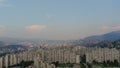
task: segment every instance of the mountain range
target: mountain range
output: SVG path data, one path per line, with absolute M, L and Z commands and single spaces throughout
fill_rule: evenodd
M 101 35 L 92 36 L 84 38 L 85 39 L 76 40 L 74 43 L 75 45 L 80 44 L 78 45 L 91 46 L 97 44 L 103 41 L 112 41 L 119 40 L 120 38 L 120 31 L 115 31 Z
M 115 40 L 117 41 L 104 41 L 94 45 L 92 46 L 97 47 L 106 48 L 104 47 L 111 48 L 115 48 L 120 49 L 120 40 Z
M 23 42 L 34 43 L 32 42 L 37 43 L 41 43 L 39 42 L 46 43 L 57 43 L 55 44 L 59 43 L 63 43 L 67 42 L 68 43 L 72 43 L 72 45 L 79 45 L 88 46 L 92 46 L 101 42 L 106 41 L 112 41 L 119 40 L 120 38 L 120 31 L 115 31 L 101 35 L 90 36 L 83 39 L 77 40 L 66 41 L 58 40 L 41 40 L 37 39 L 37 40 L 32 39 L 26 40 L 11 38 L 3 38 L 5 37 L 0 38 L 0 46 L 13 45 Z

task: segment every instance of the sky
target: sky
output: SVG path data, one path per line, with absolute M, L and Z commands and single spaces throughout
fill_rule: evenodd
M 13 38 L 30 39 L 40 39 L 63 40 L 67 40 L 78 39 L 93 35 L 98 35 L 103 34 L 108 32 L 120 30 L 120 0 L 0 0 L 0 37 L 9 37 Z

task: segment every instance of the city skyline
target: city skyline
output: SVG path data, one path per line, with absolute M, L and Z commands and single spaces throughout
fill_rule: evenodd
M 98 1 L 94 0 L 75 0 L 77 1 L 69 0 L 65 0 L 67 1 L 62 0 L 58 1 L 54 0 L 45 0 L 47 1 L 39 0 L 34 1 L 32 0 L 27 0 L 23 1 L 23 0 L 18 1 L 8 0 L 0 0 L 0 37 L 9 37 L 27 39 L 33 39 L 31 38 L 40 39 L 47 39 L 58 40 L 62 40 L 79 39 L 87 36 L 101 34 L 113 31 L 120 30 L 120 19 L 119 21 L 120 16 L 119 12 L 120 12 L 119 6 L 120 1 L 118 0 L 102 0 Z

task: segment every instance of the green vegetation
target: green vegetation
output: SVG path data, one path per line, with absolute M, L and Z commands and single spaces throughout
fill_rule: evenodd
M 97 46 L 103 48 L 113 48 L 120 49 L 120 40 L 115 40 L 117 41 L 104 41 L 99 43 L 94 46 Z
M 80 64 L 81 68 L 86 68 L 86 64 L 82 63 Z
M 57 60 L 56 62 L 52 62 L 52 64 L 54 64 L 57 68 L 59 64 L 59 63 Z
M 108 67 L 120 67 L 120 65 L 117 60 L 112 61 L 114 62 L 110 61 L 108 61 L 104 62 L 106 61 L 99 63 L 101 62 L 98 62 L 94 60 L 93 61 L 92 63 L 87 63 L 86 60 L 86 55 L 82 55 L 84 56 L 81 56 L 81 60 L 79 66 L 80 64 L 81 68 L 86 68 L 86 67 L 90 68 L 97 67 L 95 68 L 99 67 L 103 67 L 101 68 Z M 56 62 L 51 63 L 53 64 L 57 67 L 62 67 L 60 68 L 67 67 L 72 67 L 76 64 L 74 63 L 59 63 L 58 61 Z
M 52 64 L 53 64 L 57 67 L 73 67 L 74 65 L 74 63 L 59 63 L 58 61 L 56 62 L 52 62 Z
M 92 66 L 99 67 L 103 67 L 101 68 L 108 67 L 120 67 L 120 65 L 117 60 L 114 60 L 114 62 L 110 61 L 105 62 L 105 61 L 101 63 L 98 62 L 94 60 L 91 64 L 89 63 L 87 63 L 87 66 L 90 68 L 94 67 Z
M 9 67 L 9 68 L 16 67 L 25 68 L 29 66 L 35 62 L 31 61 L 21 61 L 20 64 L 17 64 Z
M 88 63 L 86 65 L 90 68 L 92 68 L 92 64 Z
M 80 63 L 86 63 L 86 55 L 84 55 L 80 57 L 81 59 Z

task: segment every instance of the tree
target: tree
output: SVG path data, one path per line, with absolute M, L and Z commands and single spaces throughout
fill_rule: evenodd
M 114 60 L 114 66 L 119 66 L 118 60 Z
M 25 61 L 23 59 L 20 64 L 20 68 L 25 68 Z
M 55 61 L 57 62 L 52 62 L 52 64 L 54 64 L 57 68 L 59 64 L 59 61 Z
M 104 60 L 103 62 L 103 66 L 106 67 L 107 65 L 107 64 Z
M 87 64 L 88 68 L 92 68 L 92 64 L 88 63 Z
M 80 63 L 86 63 L 86 55 L 82 55 L 84 56 L 81 56 L 81 60 Z
M 92 62 L 93 64 L 97 64 L 99 63 L 95 60 L 93 60 Z

